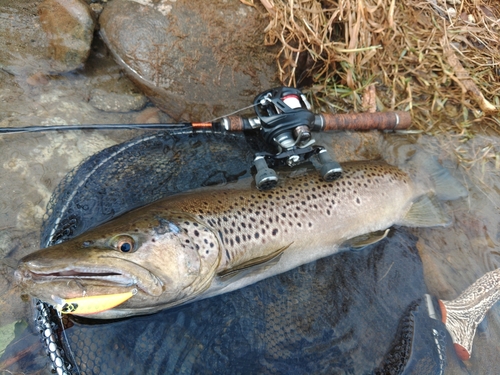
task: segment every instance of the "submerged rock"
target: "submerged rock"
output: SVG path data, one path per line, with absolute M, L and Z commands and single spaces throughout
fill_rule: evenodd
M 115 0 L 108 4 L 100 17 L 101 35 L 116 59 L 125 69 L 128 75 L 153 102 L 175 119 L 194 120 L 208 120 L 251 104 L 255 95 L 264 90 L 278 85 L 273 53 L 263 45 L 263 31 L 267 22 L 258 9 L 244 5 L 238 0 L 216 0 L 212 1 L 194 0 Z
M 90 52 L 90 46 L 92 41 L 95 24 L 89 7 L 83 0 L 45 0 L 39 5 L 38 9 L 41 25 L 48 39 L 49 45 L 48 53 L 52 61 L 52 70 L 57 73 L 70 71 L 80 67 L 86 60 Z
M 0 6 L 0 51 L 0 69 L 12 75 L 20 75 L 29 76 L 39 72 L 47 72 L 49 68 L 49 62 L 46 55 L 48 43 L 42 31 L 38 15 L 32 10 L 36 8 L 36 3 L 32 1 L 12 1 L 8 3 L 4 1 Z
M 89 103 L 94 107 L 100 110 L 108 112 L 125 112 L 141 110 L 146 105 L 147 101 L 146 97 L 139 93 L 116 93 L 94 88 L 91 92 Z

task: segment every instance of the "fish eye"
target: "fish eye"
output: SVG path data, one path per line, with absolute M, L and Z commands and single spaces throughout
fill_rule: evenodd
M 135 250 L 135 242 L 133 238 L 129 236 L 123 235 L 117 238 L 115 242 L 115 248 L 120 251 L 125 253 L 132 252 Z

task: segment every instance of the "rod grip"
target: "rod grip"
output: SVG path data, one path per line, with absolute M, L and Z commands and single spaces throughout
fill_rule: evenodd
M 321 131 L 344 130 L 398 130 L 407 129 L 411 124 L 411 116 L 409 112 L 401 111 L 393 111 L 391 112 L 359 113 L 339 114 L 323 114 L 319 115 L 323 120 L 323 125 Z
M 249 128 L 248 120 L 240 116 L 227 116 L 225 117 L 224 117 L 221 123 L 222 128 L 227 131 L 232 132 L 241 132 L 245 130 L 249 130 L 250 126 Z

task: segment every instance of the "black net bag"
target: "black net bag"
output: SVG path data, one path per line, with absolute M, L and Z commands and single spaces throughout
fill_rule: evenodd
M 52 308 L 43 303 L 37 303 L 37 325 L 55 371 L 62 374 L 369 374 L 439 374 L 451 367 L 455 373 L 466 373 L 463 366 L 457 361 L 444 325 L 428 315 L 422 264 L 416 248 L 417 238 L 404 229 L 396 228 L 383 240 L 360 250 L 351 249 L 300 267 L 236 291 L 150 315 L 114 321 L 102 321 L 64 316 L 65 330 Z M 52 196 L 42 228 L 41 246 L 46 247 L 74 237 L 125 212 L 172 194 L 204 186 L 226 183 L 250 175 L 255 150 L 262 146 L 256 139 L 237 134 L 178 131 L 149 134 L 106 149 L 91 157 L 66 176 Z

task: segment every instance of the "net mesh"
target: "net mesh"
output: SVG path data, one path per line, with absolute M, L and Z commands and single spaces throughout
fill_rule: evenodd
M 178 132 L 163 132 L 139 137 L 130 141 L 106 149 L 84 161 L 80 166 L 66 176 L 52 195 L 42 227 L 41 246 L 46 247 L 76 236 L 125 212 L 175 193 L 204 186 L 227 183 L 249 174 L 253 158 L 252 149 L 242 136 L 224 133 L 197 133 L 177 131 Z
M 195 374 L 206 373 L 229 374 L 267 373 L 272 374 L 372 373 L 380 365 L 376 371 L 388 374 L 413 373 L 438 373 L 444 358 L 432 341 L 432 327 L 436 327 L 438 334 L 445 336 L 444 326 L 435 321 L 429 323 L 429 316 L 414 306 L 426 290 L 423 279 L 422 264 L 415 246 L 416 237 L 398 228 L 389 238 L 361 250 L 344 252 L 303 266 L 237 291 L 151 315 L 116 321 L 94 321 L 77 317 L 64 316 L 65 330 L 49 305 L 38 305 L 38 327 L 56 373 L 93 374 L 142 373 L 168 374 L 172 373 Z M 254 149 L 262 147 L 257 139 L 240 135 L 217 133 L 164 132 L 143 136 L 102 151 L 86 160 L 63 180 L 50 201 L 42 232 L 42 247 L 69 239 L 124 212 L 171 194 L 207 185 L 224 183 L 249 175 Z M 412 350 L 400 344 L 411 340 Z M 416 372 L 403 372 L 416 365 Z

